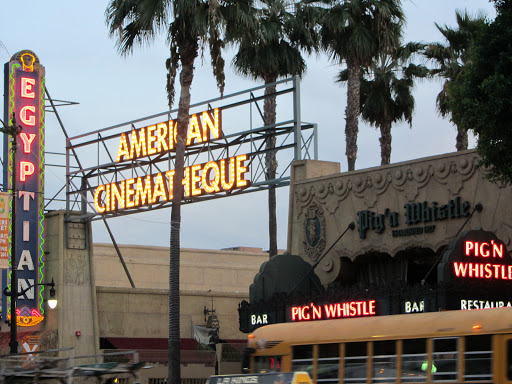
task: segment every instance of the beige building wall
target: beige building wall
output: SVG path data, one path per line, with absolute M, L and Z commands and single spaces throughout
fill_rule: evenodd
M 132 288 L 116 250 L 112 244 L 93 244 L 90 224 L 66 223 L 65 211 L 54 211 L 46 216 L 45 268 L 47 280 L 55 279 L 58 302 L 57 309 L 46 311 L 45 329 L 58 329 L 58 339 L 53 348 L 75 348 L 75 356 L 99 354 L 99 337 L 152 338 L 168 338 L 168 304 L 169 248 L 131 245 L 119 245 L 121 254 L 136 288 Z M 180 284 L 181 314 L 181 338 L 193 338 L 194 325 L 205 325 L 204 309 L 214 309 L 220 324 L 220 338 L 227 340 L 245 340 L 247 336 L 239 331 L 238 304 L 249 297 L 249 287 L 263 262 L 268 261 L 268 254 L 259 249 L 238 247 L 234 250 L 213 250 L 183 249 L 181 253 Z
M 56 345 L 52 345 L 52 348 L 74 348 L 74 356 L 86 356 L 98 353 L 99 345 L 99 339 L 96 296 L 96 288 L 94 282 L 94 260 L 92 256 L 91 224 L 75 223 L 66 223 L 64 211 L 55 211 L 47 214 L 45 221 L 45 280 L 49 281 L 53 278 L 55 282 L 58 302 L 56 309 L 45 311 L 45 329 L 57 329 L 58 340 Z M 77 337 L 77 332 L 81 333 Z
M 136 288 L 132 288 L 122 265 L 121 260 L 112 244 L 93 244 L 96 284 L 98 295 L 98 314 L 101 337 L 139 337 L 164 338 L 168 337 L 168 290 L 169 268 L 169 248 L 165 247 L 127 245 L 119 245 L 120 252 Z M 193 325 L 205 325 L 204 309 L 214 309 L 220 323 L 220 339 L 245 339 L 246 335 L 239 331 L 238 304 L 243 300 L 248 300 L 249 288 L 262 263 L 268 260 L 268 253 L 250 248 L 245 251 L 243 247 L 238 251 L 220 250 L 182 249 L 180 261 L 181 338 L 193 338 Z

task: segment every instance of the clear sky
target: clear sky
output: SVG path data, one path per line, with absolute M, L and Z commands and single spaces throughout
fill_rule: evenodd
M 106 1 L 26 0 L 22 3 L 4 1 L 0 6 L 0 40 L 6 48 L 0 46 L 0 62 L 5 63 L 16 52 L 26 49 L 34 51 L 46 69 L 46 85 L 53 99 L 72 101 L 80 104 L 58 108 L 68 135 L 73 136 L 165 111 L 167 107 L 165 87 L 165 62 L 169 54 L 164 33 L 151 45 L 135 49 L 132 55 L 121 57 L 116 49 L 115 41 L 109 37 L 105 19 Z M 237 246 L 268 248 L 268 230 L 265 192 L 250 194 L 183 206 L 182 212 L 182 227 L 181 246 L 189 248 L 216 249 Z M 344 116 L 346 101 L 346 87 L 333 82 L 340 67 L 331 63 L 324 54 L 308 58 L 308 70 L 301 83 L 301 106 L 302 120 L 319 124 L 319 160 L 341 162 L 341 171 L 346 171 Z M 456 130 L 448 121 L 439 117 L 435 108 L 435 98 L 442 85 L 441 80 L 424 80 L 415 86 L 416 107 L 412 128 L 405 124 L 394 125 L 391 162 L 398 162 L 455 151 Z M 442 38 L 433 23 L 455 26 L 455 10 L 467 9 L 472 14 L 482 12 L 490 18 L 494 18 L 494 7 L 486 0 L 405 0 L 403 4 L 407 19 L 405 41 L 439 42 Z M 169 226 L 170 208 L 153 213 L 132 215 L 109 221 L 117 241 L 121 243 L 167 246 L 169 242 Z M 356 169 L 378 166 L 380 162 L 379 132 L 365 123 L 360 123 Z M 193 103 L 219 97 L 209 65 L 209 59 L 197 62 L 191 93 Z M 286 248 L 288 210 L 288 187 L 278 189 L 278 247 Z M 47 133 L 46 147 L 48 151 L 65 153 L 65 140 L 55 117 L 47 113 L 46 125 Z M 262 85 L 243 78 L 234 73 L 230 65 L 232 50 L 226 51 L 226 94 Z M 65 178 L 60 169 L 47 169 L 47 197 L 64 186 Z M 108 242 L 109 238 L 102 223 L 94 223 L 93 242 Z M 64 164 L 64 158 L 47 156 L 47 163 Z M 64 203 L 53 203 L 51 209 L 64 209 Z M 0 113 L 3 119 L 3 102 Z M 471 138 L 470 147 L 476 143 Z M 0 86 L 3 91 L 3 75 Z

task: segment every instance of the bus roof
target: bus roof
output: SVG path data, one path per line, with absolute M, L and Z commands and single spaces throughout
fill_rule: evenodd
M 434 336 L 506 333 L 512 333 L 512 308 L 489 309 L 465 311 L 461 310 L 422 313 L 332 320 L 322 320 L 293 323 L 282 323 L 265 326 L 255 330 L 249 340 L 248 346 L 257 349 L 261 349 L 263 340 L 269 347 L 283 341 L 289 344 L 309 344 L 386 339 L 430 337 Z

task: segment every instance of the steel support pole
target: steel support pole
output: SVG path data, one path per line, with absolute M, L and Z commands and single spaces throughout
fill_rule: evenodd
M 302 143 L 301 128 L 301 121 L 300 98 L 300 83 L 298 77 L 293 77 L 293 101 L 294 123 L 294 137 L 295 143 L 294 160 L 297 161 L 302 159 L 301 152 Z
M 11 308 L 10 331 L 10 353 L 15 355 L 18 351 L 17 332 L 17 324 L 16 307 L 18 294 L 18 285 L 16 269 L 17 269 L 16 262 L 16 213 L 17 209 L 16 182 L 16 170 L 17 166 L 16 162 L 17 140 L 17 136 L 14 132 L 13 137 L 12 151 L 13 153 L 12 176 L 12 198 L 11 233 L 11 303 L 10 308 Z

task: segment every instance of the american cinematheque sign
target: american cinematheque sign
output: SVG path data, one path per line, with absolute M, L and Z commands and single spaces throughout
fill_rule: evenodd
M 13 200 L 9 204 L 9 243 L 12 239 L 12 231 L 16 233 L 15 254 L 15 265 L 10 265 L 17 270 L 18 292 L 43 281 L 44 207 L 44 93 L 45 71 L 35 53 L 27 50 L 16 53 L 5 66 L 5 98 L 4 121 L 9 125 L 16 125 L 19 129 L 15 143 L 10 135 L 4 134 L 4 157 L 3 180 L 4 190 L 15 191 L 16 207 L 16 222 L 12 222 Z M 31 289 L 17 299 L 17 311 L 15 315 L 19 326 L 33 326 L 43 321 L 42 297 L 44 286 Z M 9 320 L 13 314 L 9 313 L 6 304 L 12 299 L 3 296 L 4 312 Z M 17 148 L 15 157 L 14 146 Z

